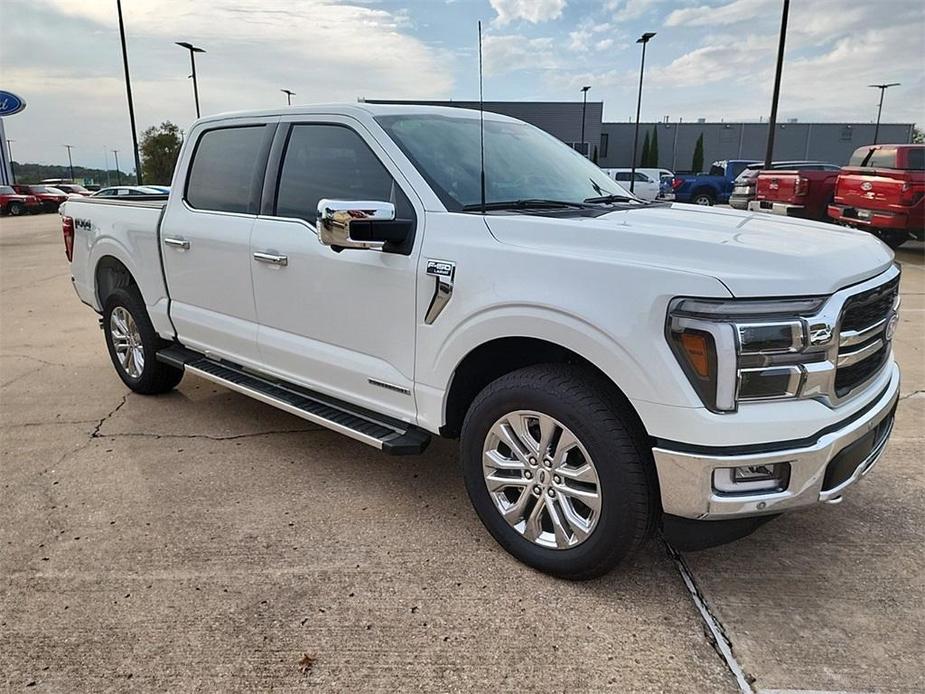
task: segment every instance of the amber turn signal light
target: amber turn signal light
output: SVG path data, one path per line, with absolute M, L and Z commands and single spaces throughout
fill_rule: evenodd
M 707 379 L 710 375 L 710 361 L 708 351 L 707 338 L 703 333 L 687 331 L 681 334 L 681 345 L 691 366 L 699 377 Z

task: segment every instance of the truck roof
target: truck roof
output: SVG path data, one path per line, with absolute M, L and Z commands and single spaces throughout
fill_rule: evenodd
M 418 104 L 383 104 L 360 101 L 355 103 L 339 103 L 287 106 L 269 109 L 237 111 L 216 114 L 200 118 L 196 123 L 207 123 L 235 119 L 281 116 L 331 114 L 361 116 L 410 115 L 440 115 L 461 118 L 479 118 L 479 110 L 442 106 L 437 106 Z M 488 120 L 519 122 L 515 119 L 501 114 L 485 111 L 484 118 Z

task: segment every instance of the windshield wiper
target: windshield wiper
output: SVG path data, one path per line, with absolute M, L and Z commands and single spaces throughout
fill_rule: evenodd
M 643 202 L 642 200 L 634 197 L 623 195 L 612 194 L 603 196 L 587 198 L 583 200 L 584 203 L 595 204 L 603 204 L 617 202 Z
M 489 210 L 551 208 L 583 208 L 587 206 L 583 203 L 537 198 L 531 198 L 508 201 L 494 201 L 485 203 L 484 209 Z M 475 203 L 466 205 L 462 207 L 462 211 L 478 211 L 482 209 L 481 203 Z

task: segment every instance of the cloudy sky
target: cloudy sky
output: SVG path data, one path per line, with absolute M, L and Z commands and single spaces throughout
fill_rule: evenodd
M 187 52 L 172 43 L 187 40 L 207 49 L 197 62 L 202 110 L 205 114 L 284 104 L 283 87 L 296 91 L 295 102 L 352 101 L 358 98 L 475 98 L 477 94 L 477 19 L 484 24 L 485 97 L 493 100 L 577 100 L 580 85 L 591 84 L 590 98 L 604 102 L 605 120 L 628 120 L 634 111 L 639 48 L 633 41 L 644 31 L 658 32 L 648 49 L 643 118 L 756 120 L 768 113 L 781 0 L 208 0 L 123 0 L 139 130 L 168 119 L 186 129 L 195 117 Z M 74 144 L 75 163 L 102 167 L 105 150 L 118 149 L 125 170 L 131 148 L 114 0 L 0 0 L 0 88 L 18 93 L 29 103 L 26 111 L 5 120 L 16 160 L 49 163 L 66 162 L 64 143 Z M 884 121 L 925 123 L 925 3 L 921 0 L 793 0 L 779 116 L 822 121 L 870 121 L 875 117 L 878 92 L 865 86 L 875 82 L 902 82 L 887 94 Z

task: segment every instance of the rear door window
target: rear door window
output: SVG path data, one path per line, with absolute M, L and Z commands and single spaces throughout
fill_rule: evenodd
M 186 186 L 186 200 L 193 207 L 200 210 L 240 213 L 253 212 L 255 207 L 252 202 L 256 200 L 255 186 L 262 174 L 263 162 L 262 151 L 266 129 L 263 125 L 216 129 L 205 132 L 200 138 L 195 151 Z

